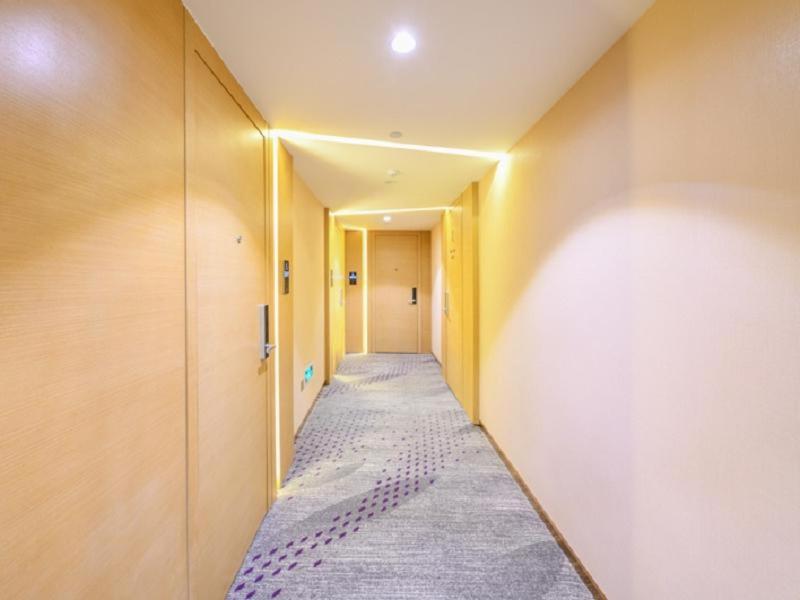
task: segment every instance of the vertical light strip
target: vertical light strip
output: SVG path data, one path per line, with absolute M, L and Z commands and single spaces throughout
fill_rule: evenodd
M 273 285 L 273 302 L 274 306 L 273 317 L 274 343 L 276 347 L 274 354 L 274 393 L 275 415 L 275 433 L 276 479 L 277 489 L 281 488 L 281 442 L 280 411 L 280 357 L 281 349 L 279 345 L 279 309 L 280 287 L 279 252 L 278 236 L 279 224 L 278 168 L 279 141 L 277 137 L 272 137 L 272 224 L 274 280 Z
M 369 307 L 368 284 L 368 242 L 367 244 L 368 233 L 367 229 L 362 229 L 362 260 L 363 282 L 362 310 L 363 352 L 368 354 L 368 313 Z

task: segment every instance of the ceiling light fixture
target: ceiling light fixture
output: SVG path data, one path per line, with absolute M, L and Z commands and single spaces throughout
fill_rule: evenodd
M 402 132 L 400 131 L 394 130 L 396 131 L 392 131 L 389 133 L 389 137 L 397 139 L 402 137 Z
M 390 215 L 385 215 L 383 216 L 383 220 L 386 224 L 387 223 L 391 222 L 392 218 L 392 216 Z
M 508 155 L 503 152 L 496 152 L 437 146 L 432 146 L 403 143 L 380 140 L 329 135 L 306 132 L 301 131 L 273 129 L 270 133 L 275 137 L 290 140 L 308 140 L 362 146 L 387 148 L 414 151 L 479 158 L 495 161 L 501 161 Z
M 391 43 L 392 48 L 396 53 L 405 54 L 412 52 L 416 46 L 416 40 L 408 31 L 404 30 L 397 32 Z

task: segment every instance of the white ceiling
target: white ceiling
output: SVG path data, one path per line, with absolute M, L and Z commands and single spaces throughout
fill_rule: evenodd
M 633 23 L 653 0 L 226 0 L 184 0 L 189 10 L 272 127 L 386 140 L 390 131 L 403 131 L 402 142 L 505 152 Z M 336 210 L 377 207 L 448 205 L 469 182 L 480 177 L 492 164 L 485 160 L 370 148 L 361 149 L 308 141 L 287 143 L 298 171 L 323 204 Z M 390 49 L 391 37 L 404 27 L 417 37 L 417 51 L 399 56 Z M 383 184 L 390 167 L 401 171 L 397 184 Z
M 460 194 L 469 182 L 481 177 L 495 161 L 477 158 L 304 140 L 287 140 L 282 141 L 295 159 L 295 167 L 320 200 L 334 210 L 365 210 L 416 207 L 447 206 Z M 390 169 L 398 173 L 393 176 L 389 174 Z
M 430 230 L 441 220 L 443 210 L 429 210 L 425 211 L 405 212 L 388 211 L 380 213 L 336 216 L 337 221 L 346 229 L 391 230 L 407 231 Z M 389 214 L 393 219 L 388 223 L 383 221 L 383 214 Z

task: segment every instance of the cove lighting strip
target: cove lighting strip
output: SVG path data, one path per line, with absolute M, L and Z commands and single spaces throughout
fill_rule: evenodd
M 501 161 L 508 155 L 503 152 L 496 152 L 457 148 L 412 144 L 370 139 L 328 135 L 292 130 L 278 130 L 271 130 L 272 136 L 289 140 L 307 140 L 361 146 L 395 149 L 479 158 L 494 161 Z
M 447 211 L 452 209 L 452 206 L 440 206 L 438 207 L 408 208 L 373 210 L 343 210 L 331 213 L 332 216 L 347 216 L 368 215 L 377 214 L 381 215 L 386 214 L 437 211 Z

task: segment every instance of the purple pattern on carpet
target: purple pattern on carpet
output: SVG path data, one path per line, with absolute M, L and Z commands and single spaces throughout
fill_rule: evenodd
M 276 533 L 272 543 L 281 542 L 269 550 L 269 556 L 274 556 L 280 547 L 298 547 L 293 553 L 298 560 L 283 570 L 279 567 L 272 572 L 271 577 L 302 571 L 304 565 L 316 568 L 322 564 L 322 558 L 317 555 L 332 543 L 347 543 L 366 521 L 376 516 L 375 510 L 379 497 L 382 517 L 394 512 L 435 483 L 432 474 L 441 472 L 466 454 L 464 437 L 475 430 L 464 426 L 463 413 L 456 409 L 412 420 L 403 428 L 397 426 L 392 416 L 368 410 L 345 409 L 320 423 L 310 420 L 298 438 L 294 462 L 286 478 L 285 485 L 297 479 L 297 488 L 331 470 L 330 464 L 323 469 L 324 463 L 338 463 L 353 458 L 365 450 L 365 445 L 358 442 L 363 435 L 383 429 L 401 442 L 392 444 L 397 451 L 394 459 L 388 458 L 380 476 L 376 478 L 369 493 L 362 493 L 327 510 L 332 512 L 327 530 L 332 536 L 323 538 L 326 529 L 318 527 L 293 539 L 280 541 L 281 532 Z M 253 575 L 253 567 L 249 567 L 238 574 L 233 592 L 245 594 L 244 598 L 252 598 L 259 587 L 267 584 L 263 574 Z M 363 387 L 378 382 L 399 377 L 407 373 L 393 373 L 367 378 L 356 385 L 341 384 L 334 390 L 327 388 L 323 396 Z M 264 551 L 259 551 L 248 562 L 256 562 Z M 277 588 L 269 597 L 275 598 L 283 588 Z M 272 563 L 267 560 L 260 568 L 265 569 Z M 288 557 L 284 553 L 276 560 L 283 561 Z M 314 522 L 314 514 L 307 521 Z M 349 520 L 354 513 L 359 516 Z

